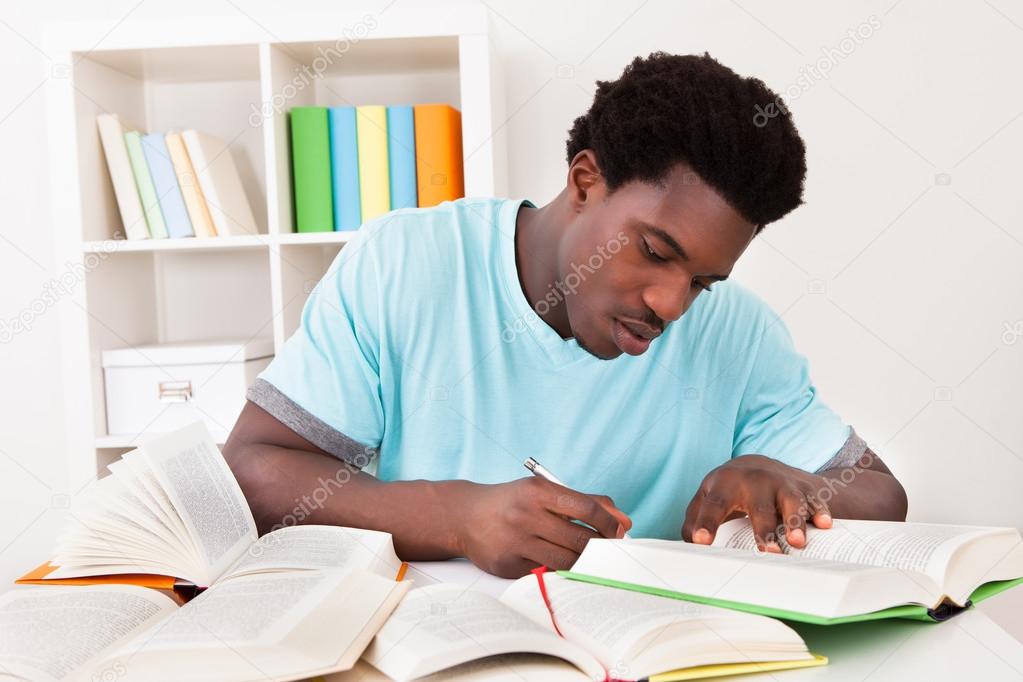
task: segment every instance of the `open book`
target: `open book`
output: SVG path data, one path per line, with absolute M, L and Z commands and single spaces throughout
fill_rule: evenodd
M 12 590 L 0 597 L 0 675 L 39 682 L 108 680 L 154 680 L 241 682 L 271 680 L 295 680 L 351 668 L 411 585 L 362 570 L 350 571 L 342 567 L 328 570 L 272 571 L 227 576 L 181 608 L 162 592 L 130 585 L 32 587 Z
M 101 576 L 155 573 L 182 577 L 208 589 L 180 609 L 170 597 L 134 584 L 13 590 L 0 599 L 0 671 L 11 671 L 31 680 L 108 679 L 105 670 L 116 670 L 116 679 L 220 680 L 295 679 L 350 668 L 408 589 L 409 582 L 395 582 L 401 566 L 388 533 L 329 526 L 291 526 L 259 537 L 243 493 L 205 427 L 199 422 L 145 444 L 109 467 L 113 475 L 100 480 L 89 496 L 70 510 L 73 523 L 58 542 L 55 564 L 41 583 Z
M 738 609 L 797 621 L 826 624 L 897 617 L 941 621 L 971 605 L 1023 581 L 1023 542 L 1017 529 L 874 521 L 836 520 L 832 529 L 807 528 L 807 545 L 801 551 L 782 542 L 783 555 L 756 552 L 750 520 L 743 518 L 722 524 L 711 547 L 666 540 L 617 541 L 600 539 L 591 541 L 571 570 L 559 573 L 571 579 Z
M 347 562 L 394 579 L 401 567 L 389 534 L 329 527 L 285 527 L 260 539 L 245 496 L 205 426 L 197 422 L 146 443 L 107 467 L 112 474 L 103 478 L 72 507 L 69 526 L 58 539 L 54 558 L 47 565 L 28 574 L 42 579 L 18 581 L 37 583 L 94 576 L 153 574 L 181 578 L 201 587 L 212 585 L 221 577 L 259 570 L 324 568 Z
M 575 582 L 549 573 L 542 575 L 551 609 L 546 606 L 537 575 L 529 575 L 513 583 L 499 598 L 459 585 L 437 584 L 411 590 L 365 652 L 364 660 L 388 677 L 402 681 L 435 674 L 438 679 L 490 679 L 505 674 L 516 679 L 561 680 L 641 680 L 655 674 L 678 671 L 657 680 L 685 679 L 826 664 L 826 658 L 812 656 L 797 633 L 780 621 L 746 613 Z M 353 671 L 330 680 L 361 680 L 363 671 Z

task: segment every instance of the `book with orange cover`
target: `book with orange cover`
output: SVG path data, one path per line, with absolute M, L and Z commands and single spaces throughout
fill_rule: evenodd
M 67 578 L 46 578 L 60 568 L 48 562 L 44 563 L 17 579 L 14 583 L 25 585 L 89 585 L 120 584 L 133 585 L 157 589 L 173 589 L 177 581 L 174 577 L 151 574 L 129 574 L 73 577 Z
M 422 104 L 414 106 L 415 147 L 418 202 L 418 207 L 430 207 L 449 200 L 454 200 L 464 196 L 464 179 L 461 116 L 459 111 L 446 104 Z

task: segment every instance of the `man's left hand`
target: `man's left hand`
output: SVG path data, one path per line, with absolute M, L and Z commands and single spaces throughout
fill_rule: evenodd
M 711 471 L 705 478 L 687 509 L 682 534 L 685 540 L 699 544 L 712 544 L 720 523 L 745 514 L 750 518 L 757 546 L 762 551 L 781 552 L 778 534 L 784 532 L 787 543 L 796 548 L 804 548 L 806 541 L 806 521 L 810 520 L 817 528 L 831 528 L 832 516 L 827 504 L 820 499 L 820 492 L 828 487 L 823 478 L 761 455 L 744 455 L 735 458 Z

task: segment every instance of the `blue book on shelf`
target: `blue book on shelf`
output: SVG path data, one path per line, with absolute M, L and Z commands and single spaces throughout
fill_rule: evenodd
M 355 106 L 328 108 L 332 190 L 334 206 L 334 231 L 357 230 L 361 223 L 361 206 Z
M 412 106 L 388 106 L 387 113 L 390 193 L 392 210 L 401 208 L 418 206 L 416 166 L 414 117 Z
M 160 209 L 167 227 L 168 236 L 172 238 L 193 237 L 194 233 L 165 140 L 165 135 L 161 133 L 151 133 L 142 136 L 141 141 L 144 154 L 155 189 Z

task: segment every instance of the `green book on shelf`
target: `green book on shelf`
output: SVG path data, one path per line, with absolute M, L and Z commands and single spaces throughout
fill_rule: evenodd
M 835 520 L 833 529 L 807 528 L 807 546 L 801 551 L 782 542 L 784 554 L 757 553 L 749 520 L 744 518 L 721 524 L 712 547 L 667 540 L 591 540 L 572 570 L 558 573 L 568 579 L 733 609 L 794 621 L 825 625 L 893 618 L 905 618 L 936 622 L 945 620 L 981 601 L 1023 582 L 1023 542 L 1017 529 L 874 521 Z
M 327 232 L 334 230 L 328 114 L 326 107 L 295 107 L 290 113 L 295 222 L 296 232 Z
M 168 238 L 168 232 L 162 213 L 157 193 L 143 151 L 140 132 L 132 130 L 124 133 L 125 144 L 132 169 L 151 238 Z

